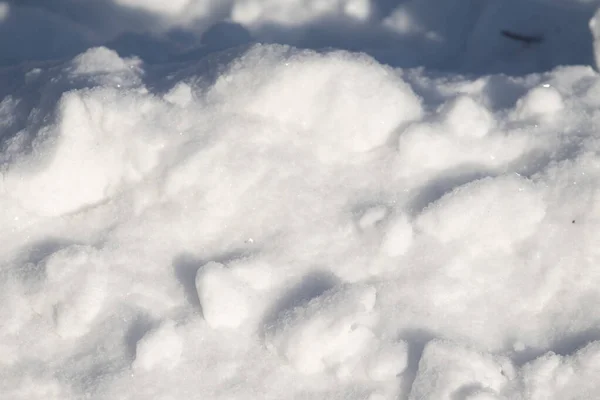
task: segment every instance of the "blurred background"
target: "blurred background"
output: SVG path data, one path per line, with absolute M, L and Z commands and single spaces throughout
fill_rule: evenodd
M 147 64 L 170 63 L 199 59 L 213 52 L 254 42 L 287 44 L 303 48 L 320 49 L 335 48 L 364 52 L 380 61 L 396 67 L 425 67 L 429 69 L 466 74 L 484 74 L 493 73 L 522 74 L 549 70 L 559 65 L 593 65 L 593 40 L 589 24 L 600 2 L 596 0 L 9 0 L 0 2 L 0 67 L 24 62 L 54 60 L 72 57 L 90 47 L 102 45 L 115 50 L 122 56 L 137 56 Z

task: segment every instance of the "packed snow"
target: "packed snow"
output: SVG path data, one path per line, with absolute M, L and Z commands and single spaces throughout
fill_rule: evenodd
M 0 2 L 0 228 L 4 238 L 0 253 L 0 399 L 342 399 L 387 400 L 595 399 L 600 397 L 600 123 L 600 2 L 579 0 L 286 0 L 151 0 L 24 0 Z

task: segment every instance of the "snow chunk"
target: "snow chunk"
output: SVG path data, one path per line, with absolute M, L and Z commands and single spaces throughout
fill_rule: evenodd
M 152 136 L 156 129 L 146 117 L 154 112 L 161 105 L 151 97 L 130 92 L 126 94 L 111 88 L 75 91 L 66 93 L 58 104 L 59 124 L 36 138 L 33 145 L 39 150 L 11 167 L 5 179 L 5 188 L 24 208 L 45 216 L 55 216 L 75 211 L 101 202 L 116 192 L 124 182 L 137 182 L 156 165 L 162 145 L 161 139 Z
M 463 95 L 447 103 L 442 107 L 441 112 L 444 124 L 449 127 L 454 134 L 458 136 L 472 137 L 479 138 L 484 136 L 489 132 L 493 125 L 493 117 L 486 107 L 475 102 L 473 98 Z
M 138 59 L 134 58 L 126 59 L 121 58 L 116 51 L 103 47 L 97 47 L 90 49 L 74 58 L 72 62 L 73 69 L 72 72 L 76 74 L 93 74 L 119 72 L 125 71 L 139 67 L 142 62 Z
M 345 2 L 343 10 L 345 14 L 357 20 L 361 21 L 365 21 L 369 19 L 373 12 L 370 0 L 349 0 Z
M 514 368 L 508 359 L 480 353 L 446 341 L 434 340 L 426 345 L 419 363 L 417 376 L 413 384 L 409 400 L 426 399 L 436 399 L 465 398 L 482 400 L 488 398 L 492 398 L 506 386 L 508 380 L 507 376 L 514 376 Z
M 259 258 L 247 257 L 229 263 L 228 266 L 234 276 L 244 282 L 255 290 L 264 290 L 273 286 L 274 282 L 274 277 L 273 266 L 266 261 Z
M 241 281 L 227 268 L 222 264 L 215 262 L 211 262 L 201 267 L 197 273 L 195 282 L 204 318 L 209 326 L 214 329 L 223 328 L 237 328 L 245 321 L 248 316 L 250 309 L 250 303 L 251 292 L 245 283 Z
M 164 95 L 164 99 L 169 102 L 173 104 L 177 105 L 181 107 L 186 107 L 192 102 L 193 98 L 192 90 L 190 86 L 186 83 L 180 82 L 172 88 L 169 92 Z
M 0 385 L 3 395 L 7 398 L 18 400 L 55 400 L 66 399 L 76 397 L 71 389 L 70 391 L 69 385 L 61 382 L 59 378 L 40 374 L 28 374 L 24 375 L 20 374 L 14 379 L 8 379 L 8 375 Z
M 229 72 L 220 77 L 209 94 L 211 100 L 223 102 L 226 109 L 234 113 L 246 112 L 288 126 L 299 133 L 299 142 L 310 143 L 324 161 L 345 157 L 350 153 L 368 151 L 384 144 L 391 133 L 402 124 L 420 118 L 422 111 L 419 99 L 397 74 L 368 57 L 342 52 L 322 54 L 310 51 L 297 52 L 288 47 L 257 45 L 233 65 Z
M 590 21 L 589 25 L 593 38 L 593 42 L 594 58 L 596 66 L 596 70 L 600 70 L 600 9 L 598 9 Z
M 6 2 L 0 2 L 0 21 L 1 21 L 5 20 L 8 16 L 10 12 L 10 5 Z
M 371 228 L 380 223 L 386 216 L 388 212 L 387 208 L 383 206 L 376 206 L 370 208 L 366 210 L 360 218 L 358 222 L 358 226 L 363 230 L 367 230 Z
M 337 372 L 340 377 L 347 376 L 350 371 L 344 365 L 370 347 L 375 339 L 370 327 L 375 322 L 373 310 L 376 299 L 376 289 L 370 286 L 356 285 L 333 289 L 314 299 L 305 306 L 298 307 L 282 315 L 273 326 L 267 327 L 265 338 L 268 347 L 284 358 L 301 373 L 310 374 L 331 370 Z
M 511 175 L 494 178 L 488 178 L 476 181 L 460 187 L 429 206 L 418 217 L 416 223 L 419 229 L 445 243 L 461 240 L 474 251 L 481 252 L 492 250 L 507 250 L 514 244 L 532 235 L 545 215 L 545 206 L 540 192 L 531 182 L 517 175 Z
M 192 89 L 188 83 L 180 82 L 177 84 L 163 96 L 165 100 L 180 107 L 186 107 L 191 104 L 194 99 Z
M 518 100 L 516 107 L 516 117 L 522 119 L 546 117 L 550 118 L 554 117 L 556 113 L 560 112 L 564 107 L 562 96 L 556 89 L 550 86 L 541 86 L 530 90 L 525 96 Z
M 404 372 L 408 365 L 408 357 L 409 351 L 407 342 L 402 341 L 397 343 L 385 343 L 371 356 L 367 363 L 367 373 L 370 378 L 376 381 L 385 381 L 396 378 Z
M 381 249 L 384 254 L 391 257 L 397 257 L 406 253 L 412 244 L 413 240 L 413 230 L 412 225 L 405 214 L 399 214 L 388 225 L 381 245 Z
M 600 389 L 600 384 L 597 377 L 600 372 L 600 342 L 595 341 L 570 356 L 561 356 L 553 353 L 549 353 L 525 365 L 520 372 L 520 380 L 523 387 L 524 399 L 539 400 L 551 398 L 556 399 L 578 399 L 594 397 Z
M 277 0 L 239 0 L 234 3 L 232 11 L 232 19 L 243 24 L 251 26 L 258 26 L 271 23 L 297 27 L 307 23 L 327 17 L 349 17 L 357 20 L 364 21 L 370 17 L 373 11 L 371 2 L 367 0 L 289 0 L 285 1 Z
M 440 120 L 413 123 L 401 133 L 398 142 L 398 153 L 397 162 L 400 175 L 409 179 L 418 179 L 419 174 L 423 174 L 425 179 L 435 179 L 435 174 L 447 175 L 445 179 L 449 179 L 449 174 L 468 175 L 480 174 L 486 170 L 501 167 L 512 161 L 517 159 L 529 150 L 530 145 L 530 138 L 525 135 L 518 135 L 508 136 L 504 134 L 494 134 L 489 130 L 493 127 L 492 121 L 483 116 L 488 113 L 482 109 L 480 117 L 475 117 L 469 122 L 462 124 L 456 121 L 460 118 L 451 110 L 462 108 L 457 103 L 448 107 L 442 107 Z
M 175 15 L 182 13 L 189 4 L 190 0 L 171 0 L 167 1 L 161 0 L 112 0 L 119 5 L 142 10 L 149 12 L 160 14 Z
M 64 338 L 78 337 L 87 333 L 92 323 L 101 310 L 108 293 L 108 287 L 107 277 L 103 270 L 107 267 L 100 254 L 92 247 L 74 245 L 58 251 L 50 256 L 44 263 L 46 278 L 43 290 L 34 298 L 34 310 L 41 315 L 51 316 L 58 335 Z
M 183 348 L 182 338 L 177 331 L 175 325 L 172 321 L 167 321 L 155 329 L 147 333 L 136 345 L 136 357 L 133 366 L 136 369 L 150 370 L 158 367 L 168 369 L 174 368 L 179 362 Z

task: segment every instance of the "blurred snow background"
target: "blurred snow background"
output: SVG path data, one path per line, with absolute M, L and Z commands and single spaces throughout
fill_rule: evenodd
M 0 397 L 10 399 L 509 399 L 596 399 L 600 394 L 600 270 L 600 158 L 600 78 L 596 71 L 600 31 L 596 1 L 556 0 L 213 0 L 17 0 L 0 2 L 0 286 Z
M 544 71 L 565 64 L 590 64 L 593 60 L 591 39 L 588 24 L 598 4 L 592 0 L 263 0 L 15 0 L 1 2 L 0 49 L 0 63 L 6 65 L 26 61 L 71 57 L 92 46 L 104 45 L 118 51 L 121 56 L 135 55 L 150 63 L 196 58 L 209 52 L 250 42 L 277 43 L 312 49 L 335 48 L 367 53 L 379 61 L 397 67 L 425 67 L 438 70 L 466 73 L 502 73 L 519 74 Z M 542 39 L 540 43 L 532 45 L 505 37 L 503 31 Z

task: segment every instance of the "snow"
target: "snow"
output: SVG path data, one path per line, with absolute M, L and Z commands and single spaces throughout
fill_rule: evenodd
M 376 339 L 370 328 L 377 316 L 373 311 L 376 300 L 376 289 L 369 286 L 361 286 L 329 291 L 315 298 L 305 306 L 299 306 L 288 312 L 283 312 L 272 325 L 267 327 L 266 337 L 267 347 L 274 350 L 299 371 L 306 374 L 312 374 L 326 370 L 335 370 L 338 375 L 345 376 L 354 368 L 355 359 Z
M 514 370 L 509 360 L 485 354 L 481 354 L 471 349 L 458 345 L 440 340 L 433 340 L 426 345 L 419 363 L 418 374 L 409 399 L 416 399 L 451 398 L 458 395 L 463 398 L 480 400 L 501 398 L 499 394 L 511 378 L 514 378 Z
M 147 333 L 137 342 L 136 347 L 135 361 L 131 364 L 134 370 L 151 370 L 157 368 L 161 368 L 171 370 L 177 366 L 182 354 L 183 348 L 182 338 L 177 331 L 174 322 L 170 321 L 166 321 L 159 327 Z
M 545 84 L 544 86 L 535 88 L 530 91 L 517 102 L 516 111 L 516 118 L 519 119 L 553 118 L 560 114 L 560 112 L 563 108 L 563 102 L 560 93 L 555 89 Z
M 248 315 L 248 310 L 251 300 L 251 292 L 243 283 L 236 279 L 232 272 L 222 264 L 211 262 L 200 268 L 196 276 L 196 286 L 203 316 L 207 323 L 212 328 L 236 328 L 242 324 Z
M 397 399 L 595 399 L 600 393 L 599 275 L 600 79 L 598 72 L 598 2 L 574 0 L 498 1 L 385 0 L 263 1 L 60 0 L 52 1 L 0 1 L 0 229 L 4 240 L 0 252 L 0 395 L 12 399 Z

